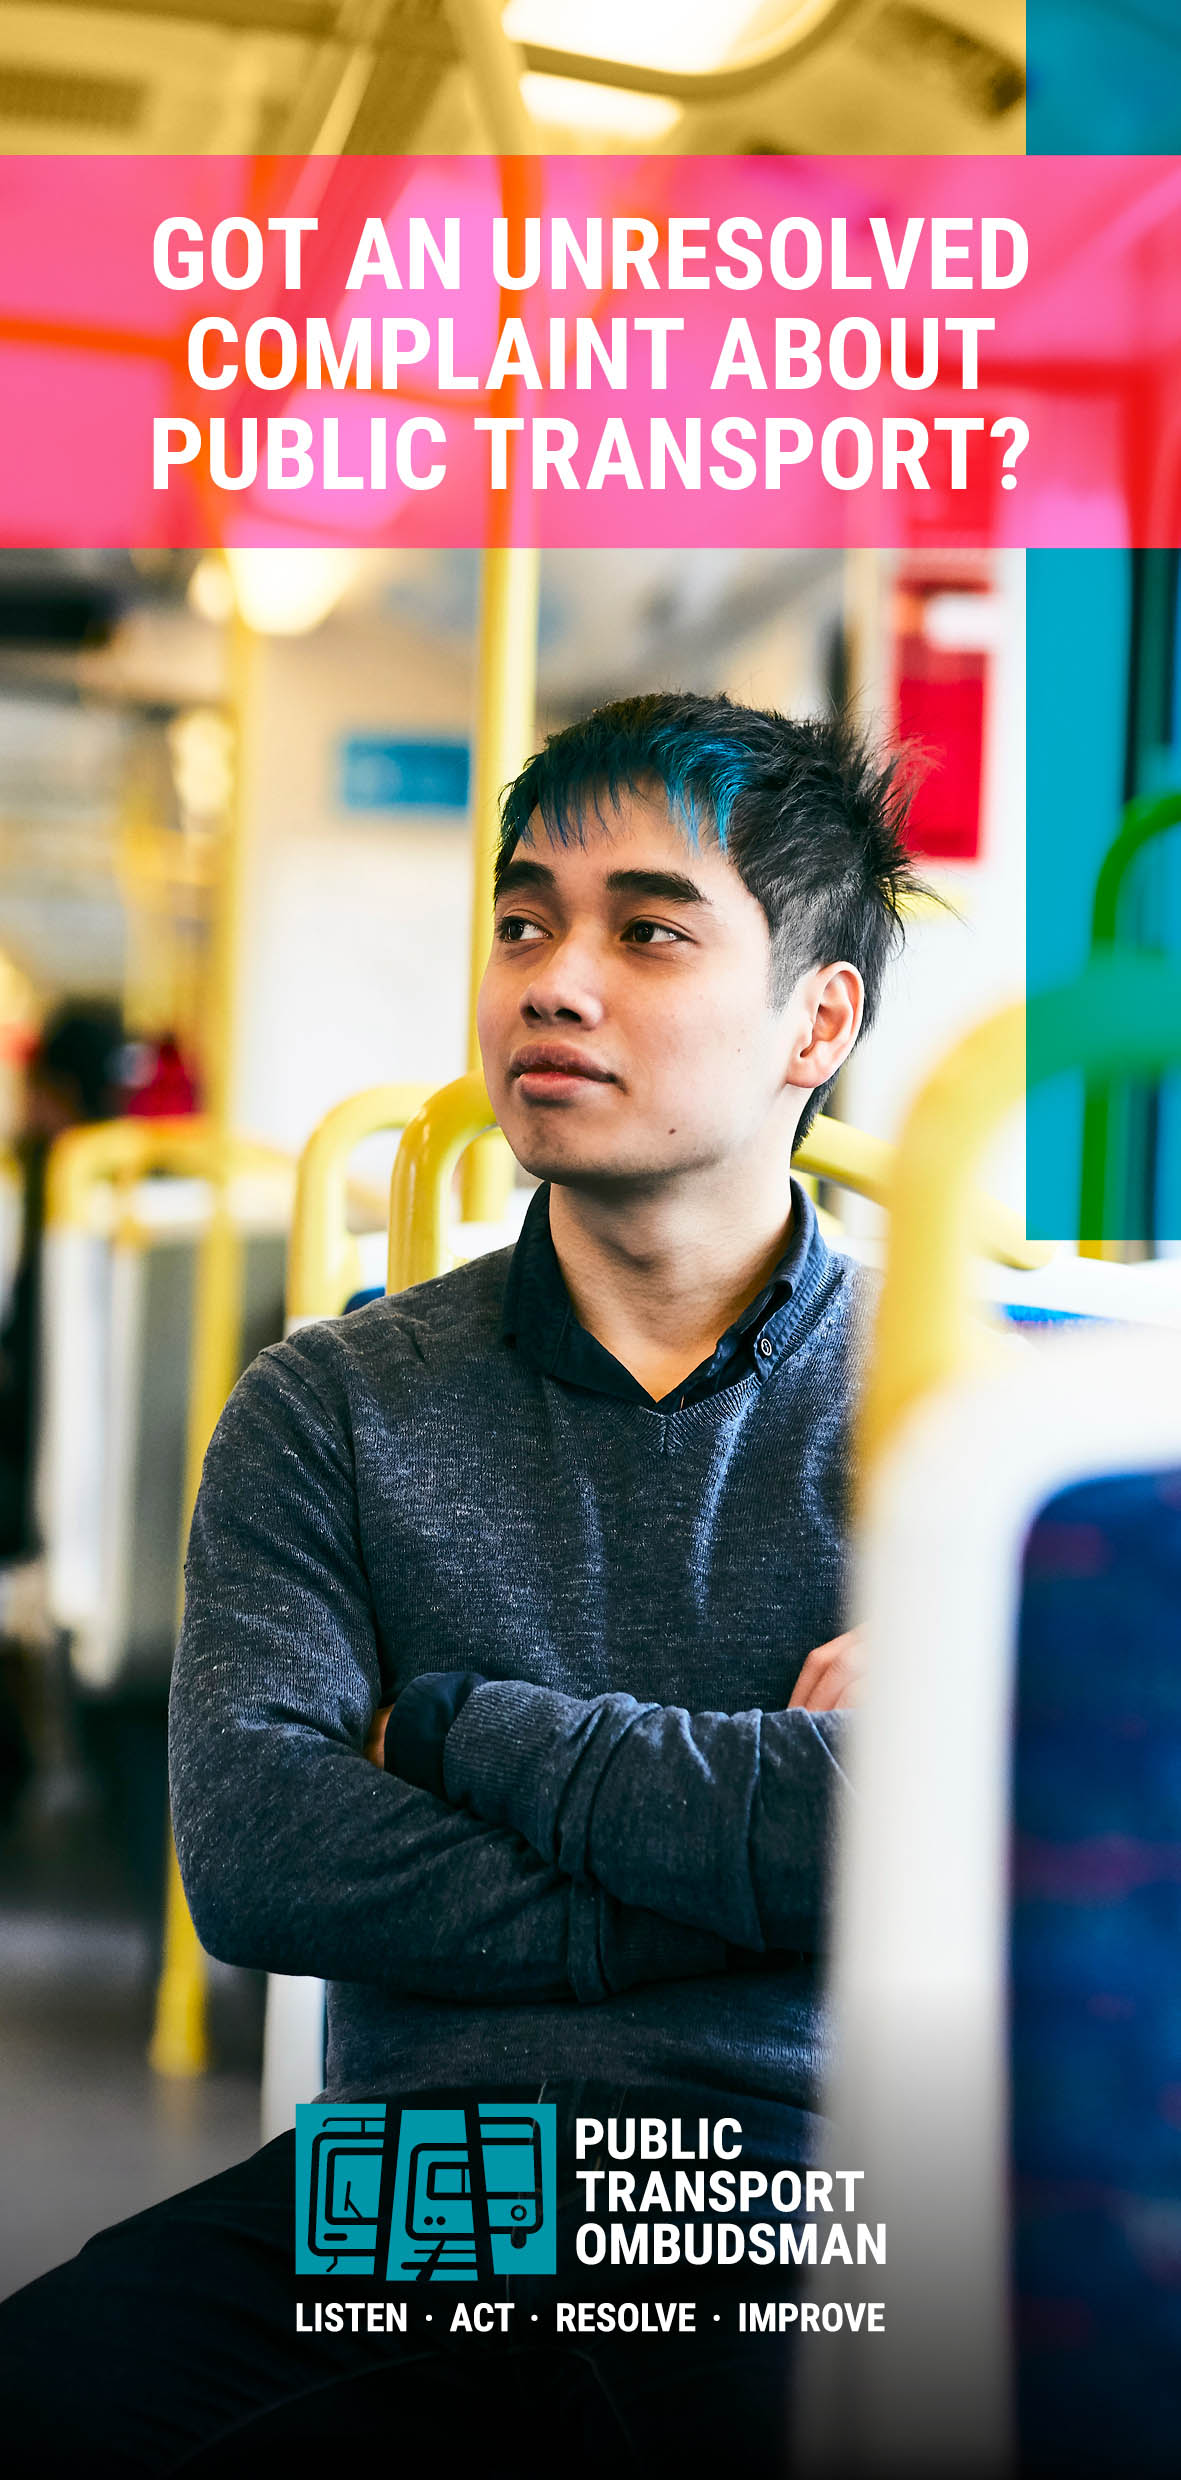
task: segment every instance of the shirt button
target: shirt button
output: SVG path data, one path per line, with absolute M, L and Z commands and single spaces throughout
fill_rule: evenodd
M 773 1351 L 773 1345 L 768 1337 L 762 1335 L 759 1339 L 757 1348 L 761 1356 L 766 1359 L 771 1359 Z

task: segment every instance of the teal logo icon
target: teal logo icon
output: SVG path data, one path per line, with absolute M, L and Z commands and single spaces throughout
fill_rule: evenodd
M 296 2105 L 296 2272 L 302 2274 L 331 2274 L 343 2268 L 362 2276 L 375 2274 L 386 2135 L 387 2104 L 364 2105 Z
M 442 2109 L 403 2109 L 382 2102 L 299 2105 L 296 2114 L 296 2272 L 324 2276 L 343 2271 L 394 2281 L 488 2283 L 511 2271 L 552 2276 L 556 2271 L 556 2113 L 554 2104 L 473 2102 Z

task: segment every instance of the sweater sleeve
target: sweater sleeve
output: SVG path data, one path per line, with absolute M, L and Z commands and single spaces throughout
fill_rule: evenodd
M 822 1946 L 827 1895 L 846 1779 L 841 1759 L 845 1716 L 801 1711 L 691 1714 L 612 1693 L 586 1702 L 524 1683 L 489 1681 L 471 1692 L 446 1736 L 443 1774 L 449 1797 L 489 1823 L 515 1827 L 543 1860 L 628 1902 L 640 1899 L 672 1920 L 706 1929 L 745 1949 L 791 1948 L 813 1952 Z
M 359 1542 L 351 1440 L 343 1406 L 332 1404 L 330 1379 L 295 1341 L 263 1353 L 234 1391 L 209 1448 L 186 1560 L 186 1610 L 170 1705 L 171 1791 L 178 1858 L 197 1933 L 214 1954 L 234 1963 L 383 1985 L 414 1996 L 472 2002 L 602 1998 L 636 1984 L 724 1969 L 720 1941 L 638 1907 L 625 1906 L 531 1850 L 511 1826 L 474 1817 L 377 1769 L 362 1753 L 372 1713 L 389 1694 Z

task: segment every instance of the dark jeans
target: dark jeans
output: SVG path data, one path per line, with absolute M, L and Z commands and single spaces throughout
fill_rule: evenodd
M 695 2268 L 592 2270 L 576 2262 L 571 2232 L 583 2209 L 570 2184 L 560 2185 L 558 2278 L 503 2276 L 485 2293 L 460 2284 L 432 2286 L 434 2340 L 423 2339 L 422 2291 L 339 2273 L 326 2280 L 298 2280 L 293 2271 L 294 2138 L 286 2135 L 227 2172 L 97 2235 L 71 2261 L 23 2289 L 0 2309 L 0 2442 L 14 2474 L 101 2480 L 184 2473 L 186 2480 L 260 2480 L 273 2466 L 287 2479 L 344 2469 L 332 2455 L 372 2446 L 410 2475 L 416 2450 L 433 2470 L 463 2469 L 468 2456 L 480 2480 L 513 2480 L 548 2467 L 565 2480 L 589 2472 L 631 2474 L 659 2463 L 775 2476 L 786 2467 L 786 2344 L 738 2331 L 738 2299 L 789 2295 L 798 2277 L 738 2266 L 728 2276 Z M 697 2331 L 686 2335 L 555 2334 L 556 2299 L 695 2299 Z M 297 2304 L 330 2298 L 413 2302 L 407 2334 L 297 2332 Z M 727 2112 L 723 2096 L 612 2093 L 615 2114 Z M 447 2331 L 457 2302 L 513 2299 L 512 2331 L 481 2336 Z M 591 2087 L 571 2102 L 559 2095 L 559 2159 L 568 2160 L 570 2110 L 595 2111 Z M 743 2104 L 744 2167 L 761 2159 Z M 455 2102 L 456 2094 L 407 2097 Z

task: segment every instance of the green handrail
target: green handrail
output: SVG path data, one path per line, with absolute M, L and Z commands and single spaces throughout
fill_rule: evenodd
M 1145 847 L 1181 822 L 1181 791 L 1162 795 L 1139 796 L 1126 805 L 1118 831 L 1099 869 L 1093 900 L 1090 951 L 1092 962 L 1119 951 L 1118 915 L 1120 899 L 1129 868 Z M 1111 1151 L 1112 1117 L 1111 1075 L 1103 1080 L 1088 1078 L 1085 1091 L 1078 1238 L 1082 1241 L 1101 1241 L 1112 1236 L 1109 1229 L 1113 1209 Z

